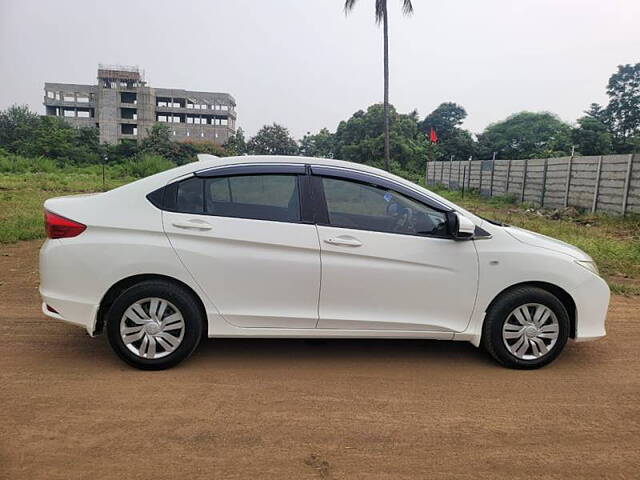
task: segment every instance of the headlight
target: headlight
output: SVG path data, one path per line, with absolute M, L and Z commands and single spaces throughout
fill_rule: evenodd
M 594 261 L 590 260 L 576 260 L 575 262 L 579 265 L 585 268 L 593 273 L 597 275 L 599 275 L 599 271 L 597 266 Z

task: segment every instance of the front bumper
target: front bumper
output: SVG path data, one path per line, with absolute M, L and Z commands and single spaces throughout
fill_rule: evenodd
M 575 340 L 579 342 L 595 340 L 606 336 L 605 321 L 610 299 L 610 291 L 606 282 L 598 276 L 594 274 L 586 281 L 579 285 L 572 294 L 576 305 L 576 317 Z

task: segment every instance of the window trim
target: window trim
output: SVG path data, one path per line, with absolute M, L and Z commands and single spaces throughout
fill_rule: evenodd
M 194 172 L 194 176 L 201 178 L 207 178 L 227 176 L 261 175 L 261 174 L 302 175 L 306 175 L 306 169 L 304 164 L 241 164 L 237 165 L 230 165 L 220 166 Z

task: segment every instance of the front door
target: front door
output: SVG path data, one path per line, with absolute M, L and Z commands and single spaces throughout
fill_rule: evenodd
M 301 223 L 298 175 L 285 173 L 248 175 L 245 171 L 243 175 L 215 176 L 208 178 L 190 178 L 177 184 L 175 211 L 163 211 L 164 228 L 180 259 L 228 322 L 239 327 L 312 328 L 316 327 L 320 274 L 319 245 L 315 226 Z
M 441 332 L 456 332 L 464 330 L 468 323 L 474 305 L 478 279 L 478 258 L 473 241 L 455 241 L 448 237 L 444 213 L 388 188 L 341 178 L 322 177 L 315 182 L 324 193 L 328 216 L 327 225 L 318 225 L 322 267 L 322 283 L 319 307 L 318 328 L 358 330 L 407 330 Z

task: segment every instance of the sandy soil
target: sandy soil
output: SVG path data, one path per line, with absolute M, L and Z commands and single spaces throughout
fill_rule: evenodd
M 36 479 L 115 478 L 363 478 L 512 478 L 638 478 L 640 469 L 640 298 L 614 297 L 608 319 L 608 338 L 585 344 L 570 343 L 558 361 L 545 369 L 528 372 L 501 369 L 480 351 L 465 343 L 426 341 L 332 341 L 319 345 L 283 340 L 206 340 L 190 360 L 173 370 L 147 373 L 128 368 L 112 354 L 104 337 L 91 339 L 80 329 L 46 318 L 40 313 L 37 292 L 37 241 L 0 247 L 0 477 Z

